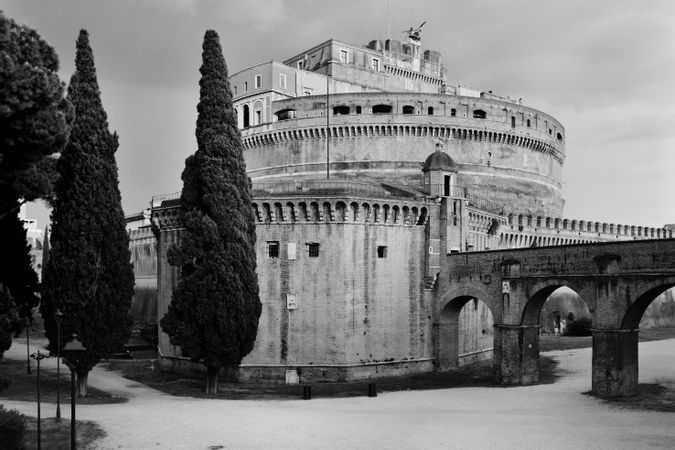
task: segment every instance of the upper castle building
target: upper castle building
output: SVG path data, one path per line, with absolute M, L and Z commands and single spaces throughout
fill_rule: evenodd
M 290 382 L 345 380 L 444 369 L 488 356 L 492 348 L 492 317 L 480 299 L 467 298 L 463 307 L 449 304 L 435 282 L 447 253 L 618 240 L 672 237 L 672 229 L 622 225 L 564 218 L 561 175 L 565 157 L 565 129 L 554 117 L 509 98 L 448 83 L 440 53 L 422 47 L 418 30 L 403 40 L 372 41 L 363 48 L 331 39 L 285 60 L 261 63 L 229 76 L 248 172 L 252 182 L 257 238 L 257 258 L 262 312 L 255 347 L 235 373 L 238 378 Z M 179 271 L 166 262 L 167 249 L 180 239 L 182 227 L 178 220 L 179 193 L 153 197 L 152 220 L 157 252 L 136 250 L 131 253 L 156 259 L 156 266 L 138 261 L 137 266 L 157 267 L 158 318 L 165 315 Z M 159 330 L 160 365 L 183 370 L 197 370 Z M 131 247 L 154 245 L 149 226 L 134 232 Z

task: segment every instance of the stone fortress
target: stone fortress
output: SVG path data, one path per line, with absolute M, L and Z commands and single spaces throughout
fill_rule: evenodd
M 493 341 L 492 316 L 483 302 L 474 298 L 448 312 L 436 280 L 444 260 L 440 254 L 513 248 L 672 237 L 672 228 L 656 228 L 564 218 L 561 175 L 565 157 L 565 129 L 554 117 L 509 98 L 446 83 L 446 71 L 439 53 L 422 47 L 419 30 L 411 30 L 404 40 L 372 41 L 363 48 L 331 39 L 286 60 L 261 63 L 229 76 L 248 172 L 252 181 L 257 237 L 257 257 L 262 311 L 255 348 L 230 375 L 243 381 L 304 382 L 352 380 L 446 369 L 492 356 Z M 154 196 L 150 215 L 134 216 L 130 231 L 132 255 L 144 300 L 135 302 L 134 316 L 139 327 L 156 324 L 167 310 L 179 271 L 166 262 L 167 249 L 181 238 L 178 193 Z M 161 367 L 188 372 L 202 369 L 184 358 L 159 329 L 158 344 Z M 438 325 L 452 315 L 451 325 L 459 328 L 459 339 L 451 342 L 441 338 Z

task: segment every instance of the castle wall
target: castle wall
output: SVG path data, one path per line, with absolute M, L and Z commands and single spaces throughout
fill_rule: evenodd
M 258 278 L 262 310 L 254 349 L 243 361 L 235 376 L 242 380 L 283 382 L 289 371 L 295 371 L 301 381 L 337 381 L 433 370 L 431 320 L 432 291 L 425 289 L 427 250 L 426 223 L 434 206 L 389 199 L 332 199 L 318 203 L 316 198 L 256 198 L 254 208 L 258 219 L 256 249 Z M 166 250 L 180 239 L 180 230 L 175 220 L 177 208 L 156 209 L 153 214 L 165 227 L 160 226 L 158 253 L 159 261 L 159 316 L 163 316 L 168 307 L 173 289 L 178 281 L 178 271 L 166 262 Z M 160 347 L 163 367 L 190 372 L 201 369 L 181 358 L 179 348 L 172 346 L 166 334 L 160 333 Z
M 132 328 L 137 331 L 145 330 L 147 335 L 152 336 L 156 335 L 157 319 L 157 265 L 156 240 L 149 226 L 128 231 L 130 241 L 129 245 L 135 280 L 134 294 L 131 305 Z
M 509 204 L 513 210 L 532 213 L 558 216 L 562 214 L 561 171 L 564 155 L 564 131 L 561 125 L 551 117 L 527 107 L 493 99 L 421 94 L 368 93 L 335 95 L 330 100 L 330 128 L 326 129 L 325 97 L 295 98 L 274 102 L 274 111 L 293 110 L 295 118 L 245 129 L 242 133 L 248 172 L 254 181 L 312 178 L 325 171 L 326 155 L 326 135 L 330 136 L 330 163 L 333 176 L 341 178 L 359 177 L 385 181 L 395 179 L 400 183 L 416 186 L 420 184 L 419 169 L 422 161 L 440 145 L 457 163 L 459 185 L 467 187 L 471 193 L 489 200 Z M 390 113 L 378 114 L 373 112 L 378 104 L 392 108 Z M 337 113 L 336 107 L 349 107 L 349 114 Z

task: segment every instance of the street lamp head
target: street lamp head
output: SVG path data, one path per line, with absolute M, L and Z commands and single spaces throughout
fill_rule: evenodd
M 80 353 L 86 350 L 82 343 L 78 338 L 77 334 L 73 334 L 69 340 L 63 348 L 63 352 L 69 355 L 75 355 Z
M 59 322 L 60 323 L 64 315 L 65 314 L 61 313 L 60 309 L 56 309 L 58 310 L 54 313 L 54 318 L 58 325 Z

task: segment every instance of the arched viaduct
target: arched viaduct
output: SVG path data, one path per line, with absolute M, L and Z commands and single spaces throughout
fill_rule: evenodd
M 442 369 L 456 365 L 458 333 L 457 321 L 461 308 L 468 300 L 476 298 L 487 304 L 494 317 L 494 340 L 493 363 L 496 382 L 503 385 L 524 385 L 538 382 L 539 368 L 539 314 L 544 303 L 551 293 L 560 287 L 567 286 L 579 294 L 586 304 L 592 318 L 593 347 L 592 368 L 592 392 L 602 396 L 624 396 L 636 394 L 638 384 L 638 336 L 640 319 L 647 307 L 659 294 L 675 285 L 675 239 L 590 244 L 450 254 L 441 266 L 436 288 L 436 366 Z

